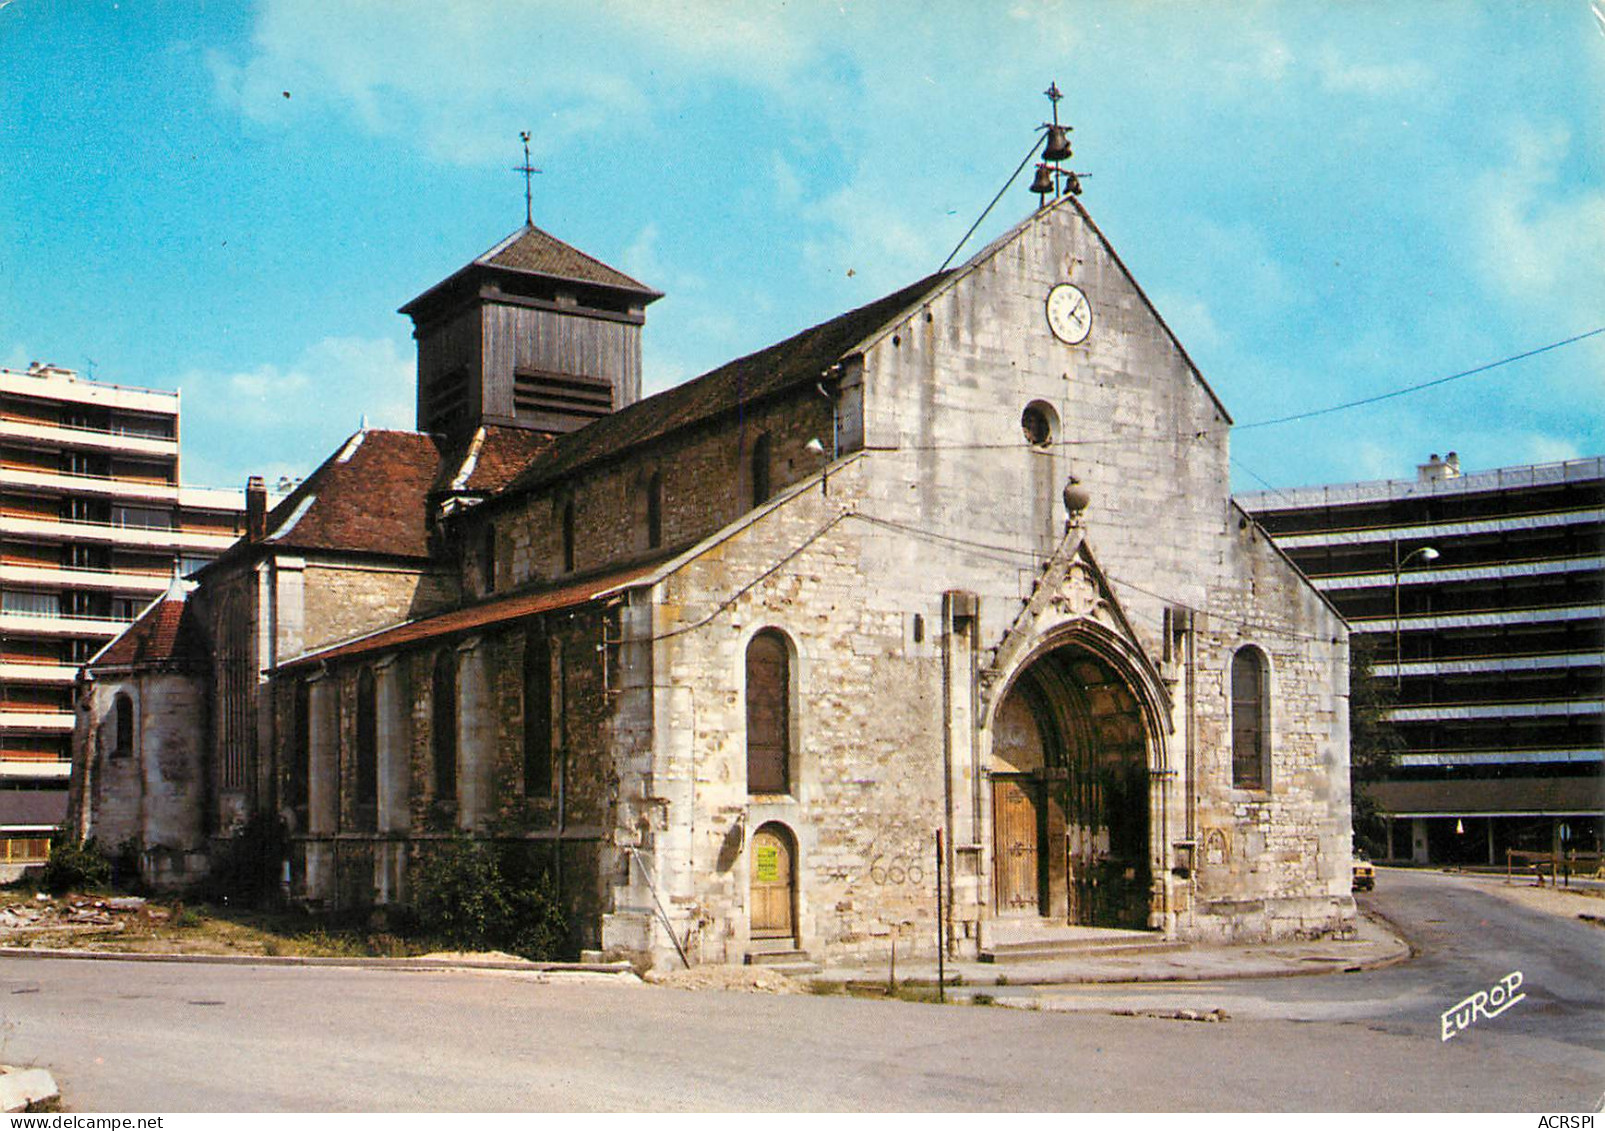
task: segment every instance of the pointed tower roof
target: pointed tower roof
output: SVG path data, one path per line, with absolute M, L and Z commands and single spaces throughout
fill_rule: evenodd
M 505 278 L 575 284 L 613 292 L 623 292 L 632 297 L 634 304 L 643 306 L 662 297 L 661 293 L 532 224 L 525 224 L 441 282 L 430 288 L 400 308 L 399 312 L 417 318 L 441 300 L 456 292 L 472 278 Z

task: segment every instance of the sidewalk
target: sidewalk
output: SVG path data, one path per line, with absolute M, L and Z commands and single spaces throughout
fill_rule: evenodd
M 1050 959 L 984 964 L 972 959 L 949 960 L 944 967 L 948 985 L 981 986 L 1212 981 L 1226 979 L 1284 977 L 1373 969 L 1409 958 L 1411 947 L 1384 919 L 1362 912 L 1356 921 L 1355 938 L 1343 940 L 1284 941 L 1226 946 L 1180 943 L 1155 945 L 1149 949 L 1101 954 L 1096 951 L 1073 952 Z M 887 984 L 889 964 L 834 966 L 810 977 L 817 982 Z M 934 958 L 898 959 L 896 975 L 899 984 L 936 986 L 937 966 Z

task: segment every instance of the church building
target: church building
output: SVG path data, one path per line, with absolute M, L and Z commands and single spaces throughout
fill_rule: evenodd
M 1134 929 L 1182 939 L 1254 939 L 1345 930 L 1351 922 L 1346 623 L 1229 495 L 1227 412 L 1076 197 L 1047 201 L 970 260 L 652 397 L 641 397 L 641 327 L 657 292 L 529 224 L 406 305 L 418 348 L 417 432 L 360 429 L 278 506 L 253 512 L 247 537 L 129 628 L 149 655 L 115 641 L 81 681 L 76 777 L 74 811 L 82 833 L 141 844 L 151 878 L 174 884 L 199 874 L 224 839 L 258 813 L 288 828 L 287 895 L 316 907 L 405 902 L 411 866 L 430 845 L 466 832 L 516 850 L 555 877 L 579 948 L 669 965 L 881 955 L 889 948 L 983 956 L 1077 925 Z M 160 807 L 109 803 L 117 777 L 160 794 L 168 762 L 185 765 L 188 819 L 139 824 Z M 194 756 L 162 761 L 173 697 L 205 708 L 183 738 Z

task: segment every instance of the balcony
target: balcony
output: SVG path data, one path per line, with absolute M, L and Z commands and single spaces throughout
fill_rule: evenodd
M 0 368 L 0 393 L 13 394 L 26 398 L 176 416 L 179 410 L 179 393 L 79 379 L 69 371 L 54 369 L 36 373 Z
M 1467 473 L 1457 478 L 1424 481 L 1411 479 L 1377 480 L 1319 487 L 1279 489 L 1268 492 L 1251 492 L 1236 495 L 1238 502 L 1252 513 L 1273 513 L 1316 508 L 1324 509 L 1355 504 L 1448 497 L 1496 492 L 1516 492 L 1538 487 L 1584 482 L 1605 478 L 1605 457 L 1588 457 L 1574 460 Z
M 39 637 L 82 637 L 109 640 L 123 631 L 131 621 L 110 618 L 21 613 L 17 612 L 0 612 L 0 634 Z
M 1517 719 L 1585 717 L 1605 714 L 1605 701 L 1593 699 L 1469 704 L 1440 704 L 1390 708 L 1382 711 L 1382 717 L 1393 722 L 1432 722 L 1501 719 Z
M 67 735 L 73 732 L 75 715 L 71 712 L 21 711 L 0 711 L 0 731 L 12 733 Z
M 71 763 L 65 760 L 43 759 L 38 761 L 5 759 L 0 761 L 0 779 L 24 779 L 31 780 L 52 779 L 65 780 L 70 777 Z
M 108 523 L 50 520 L 17 516 L 0 516 L 0 533 L 56 542 L 65 541 L 171 551 L 184 550 L 219 553 L 233 544 L 239 538 L 235 533 L 219 534 L 151 527 L 119 526 Z
M 28 445 L 75 450 L 87 450 L 136 455 L 177 458 L 179 447 L 177 439 L 156 438 L 134 432 L 74 427 L 10 418 L 0 418 L 0 439 L 8 439 Z
M 1605 603 L 1599 604 L 1409 616 L 1397 619 L 1397 628 L 1404 632 L 1543 624 L 1605 619 Z M 1375 618 L 1348 618 L 1355 632 L 1363 634 L 1391 633 L 1395 630 L 1396 622 L 1393 616 Z
M 1515 674 L 1574 669 L 1598 668 L 1605 664 L 1605 654 L 1596 651 L 1540 655 L 1525 655 L 1418 661 L 1407 661 L 1403 664 L 1377 663 L 1372 666 L 1372 675 L 1381 678 L 1460 675 L 1491 673 Z
M 1556 528 L 1605 522 L 1605 508 L 1582 508 L 1574 510 L 1453 522 L 1430 523 L 1280 535 L 1273 537 L 1276 544 L 1285 551 L 1334 546 L 1382 545 L 1398 542 L 1442 541 L 1459 537 Z
M 0 662 L 0 681 L 22 685 L 30 684 L 63 686 L 74 684 L 78 669 L 74 665 Z
M 154 575 L 112 571 L 16 565 L 0 565 L 0 582 L 14 585 L 58 589 L 74 589 L 152 597 L 165 591 L 171 582 L 171 574 Z
M 1574 558 L 1502 563 L 1482 566 L 1440 569 L 1411 569 L 1400 573 L 1399 582 L 1402 588 L 1445 585 L 1452 583 L 1489 580 L 1505 580 L 1573 573 L 1597 573 L 1605 569 L 1605 555 Z M 1368 589 L 1392 589 L 1395 575 L 1389 570 L 1359 574 L 1327 575 L 1311 579 L 1318 590 L 1331 593 Z
M 1395 757 L 1396 764 L 1401 767 L 1473 766 L 1558 763 L 1591 764 L 1605 762 L 1605 749 L 1598 747 L 1499 750 L 1463 750 L 1406 752 Z
M 172 484 L 118 478 L 10 468 L 0 468 L 0 487 L 10 487 L 30 494 L 45 493 L 73 497 L 96 497 L 148 502 L 176 503 L 180 496 L 180 489 Z

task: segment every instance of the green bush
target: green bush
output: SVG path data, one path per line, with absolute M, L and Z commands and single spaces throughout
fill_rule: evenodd
M 567 920 L 549 873 L 530 874 L 504 860 L 492 847 L 461 835 L 428 849 L 417 861 L 412 880 L 412 917 L 414 929 L 461 948 L 473 950 L 498 949 L 536 960 L 554 959 L 564 952 L 568 933 Z
M 282 821 L 275 816 L 256 814 L 239 833 L 224 844 L 208 874 L 193 894 L 207 901 L 236 906 L 257 906 L 271 902 L 278 893 L 283 863 L 287 853 L 288 840 Z
M 93 838 L 81 842 L 69 835 L 61 834 L 52 839 L 49 855 L 44 871 L 43 882 L 46 890 L 57 895 L 73 890 L 104 888 L 110 883 L 112 870 L 111 863 Z

